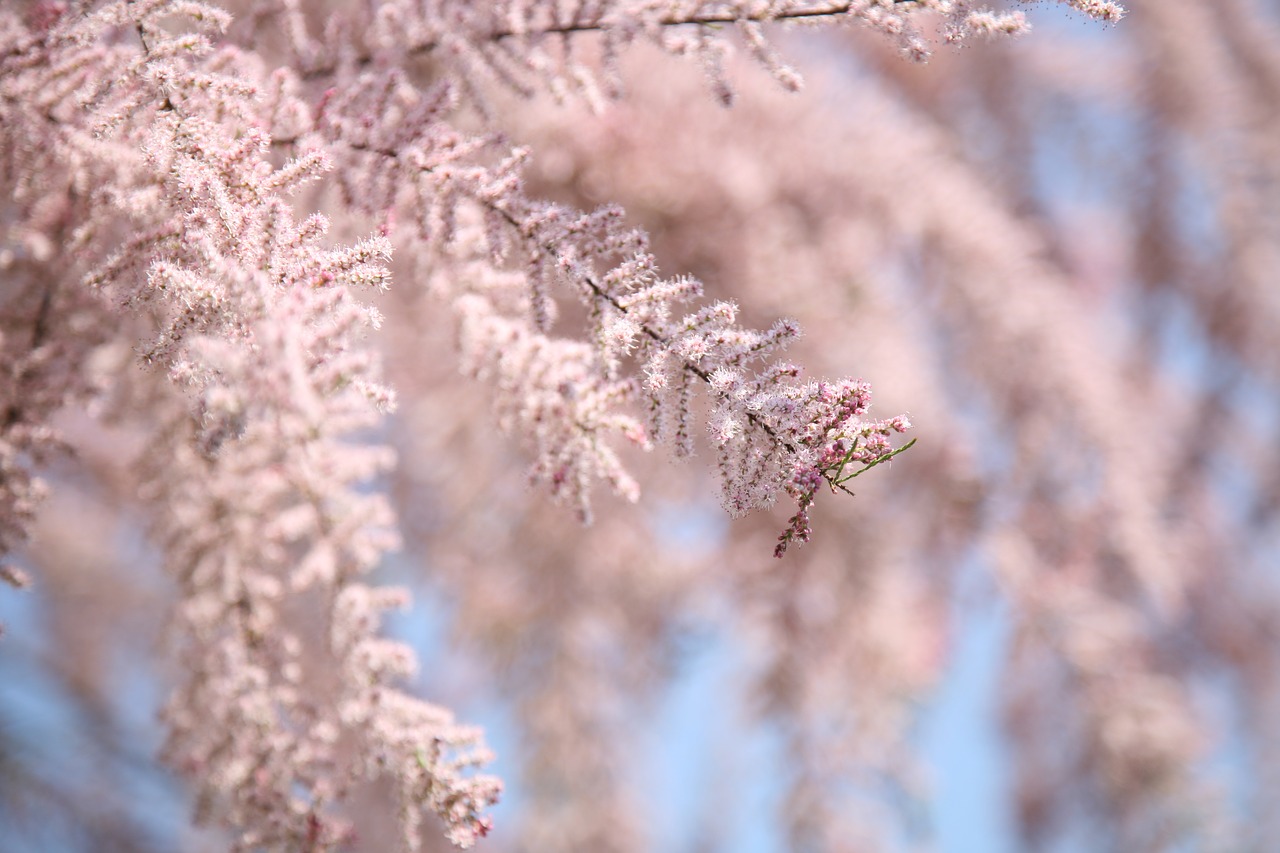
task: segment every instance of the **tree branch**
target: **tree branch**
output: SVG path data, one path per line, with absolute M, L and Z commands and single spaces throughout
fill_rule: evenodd
M 774 13 L 764 12 L 737 12 L 730 10 L 685 16 L 669 15 L 659 19 L 658 25 L 662 27 L 726 25 L 740 22 L 759 23 L 793 20 L 807 20 L 841 16 L 850 12 L 854 5 L 851 1 L 789 10 Z M 482 40 L 495 42 L 515 37 L 601 32 L 612 26 L 602 15 L 590 20 L 555 24 L 532 31 L 519 31 L 509 28 L 494 30 L 484 36 Z M 439 40 L 419 45 L 414 53 L 426 53 L 440 47 Z M 894 0 L 895 5 L 918 2 L 916 0 Z

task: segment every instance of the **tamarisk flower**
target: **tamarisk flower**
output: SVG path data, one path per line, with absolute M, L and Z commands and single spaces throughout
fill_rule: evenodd
M 407 848 L 419 846 L 421 812 L 435 812 L 452 841 L 466 847 L 488 828 L 483 812 L 498 796 L 497 780 L 470 772 L 490 759 L 477 730 L 456 725 L 448 711 L 402 693 L 393 684 L 417 667 L 409 647 L 377 637 L 380 611 L 404 600 L 397 592 L 375 592 L 360 580 L 397 541 L 387 500 L 362 486 L 392 461 L 386 449 L 352 441 L 351 434 L 373 428 L 395 399 L 379 380 L 377 360 L 359 341 L 380 319 L 350 291 L 385 287 L 390 244 L 380 235 L 335 248 L 325 242 L 329 221 L 317 213 L 298 221 L 287 198 L 331 168 L 326 152 L 312 146 L 281 167 L 272 163 L 270 124 L 298 119 L 286 82 L 231 45 L 215 50 L 209 37 L 227 26 L 227 15 L 202 3 L 111 3 L 85 15 L 64 15 L 9 54 L 5 91 L 58 90 L 88 108 L 68 111 L 62 102 L 18 113 L 24 127 L 43 125 L 55 155 L 79 169 L 71 183 L 96 203 L 76 235 L 83 260 L 93 262 L 83 285 L 101 303 L 146 319 L 151 327 L 138 352 L 159 384 L 147 427 L 154 431 L 142 472 L 152 531 L 183 597 L 174 616 L 184 674 L 166 706 L 169 758 L 199 782 L 200 814 L 236 827 L 239 849 L 334 849 L 351 831 L 333 809 L 358 782 L 386 778 L 402 801 L 401 834 Z M 50 45 L 61 47 L 55 63 L 23 63 Z M 174 16 L 193 21 L 196 33 L 170 33 Z M 131 34 L 142 50 L 114 46 Z M 315 602 L 305 617 L 296 612 L 299 601 Z
M 799 367 L 772 359 L 800 334 L 795 322 L 783 319 L 764 331 L 741 327 L 734 304 L 721 301 L 681 314 L 701 297 L 702 285 L 691 277 L 662 278 L 644 232 L 626 224 L 621 209 L 607 205 L 588 212 L 531 198 L 522 187 L 528 152 L 517 148 L 491 166 L 482 162 L 499 141 L 463 134 L 447 123 L 454 94 L 447 85 L 423 93 L 401 74 L 368 74 L 344 93 L 325 96 L 323 128 L 350 163 L 341 170 L 347 196 L 372 214 L 402 206 L 409 236 L 424 253 L 423 273 L 457 316 L 464 371 L 491 384 L 501 429 L 521 437 L 537 453 L 529 477 L 573 505 L 582 520 L 590 519 L 590 483 L 602 480 L 625 499 L 636 500 L 638 488 L 607 441 L 612 434 L 646 449 L 652 443 L 669 444 L 677 457 L 689 457 L 695 449 L 695 387 L 707 389 L 711 406 L 706 425 L 718 449 L 722 502 L 734 516 L 770 506 L 795 472 L 818 462 L 827 444 L 857 435 L 888 434 L 885 426 L 862 424 L 870 393 L 831 396 L 829 384 L 799 384 Z M 570 304 L 585 313 L 583 332 L 575 339 L 554 334 Z M 859 448 L 841 447 L 867 464 L 894 451 L 885 443 L 868 444 L 865 435 Z M 634 400 L 643 407 L 643 424 L 627 406 Z M 839 388 L 863 387 L 845 380 Z
M 893 41 L 905 57 L 924 62 L 932 54 L 928 26 L 938 24 L 947 42 L 960 42 L 972 36 L 1014 36 L 1031 29 L 1022 12 L 1000 12 L 962 0 L 731 0 L 649 0 L 557 3 L 510 0 L 480 4 L 444 1 L 433 3 L 388 2 L 380 5 L 363 46 L 365 61 L 375 53 L 399 57 L 429 54 L 444 61 L 468 90 L 474 105 L 487 112 L 492 110 L 482 91 L 494 81 L 525 97 L 547 90 L 558 98 L 582 97 L 598 108 L 625 89 L 618 61 L 626 49 L 642 41 L 668 54 L 693 61 L 705 71 L 717 100 L 729 105 L 735 91 L 726 72 L 727 63 L 739 45 L 785 89 L 801 88 L 802 76 L 782 56 L 767 33 L 765 24 L 857 24 L 875 30 Z M 1117 4 L 1098 0 L 1060 0 L 1098 19 L 1117 20 L 1124 12 Z M 573 42 L 588 36 L 598 42 L 599 51 L 575 49 Z M 302 48 L 301 55 L 312 56 L 315 48 Z

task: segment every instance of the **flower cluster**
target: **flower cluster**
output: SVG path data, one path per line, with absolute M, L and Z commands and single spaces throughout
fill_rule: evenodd
M 179 14 L 216 33 L 226 16 L 199 3 L 110 4 L 90 16 L 56 16 L 44 38 L 13 48 L 19 58 L 59 40 L 68 45 L 62 65 L 15 69 L 9 86 L 59 84 L 84 105 L 95 136 L 88 139 L 74 119 L 25 114 L 26 124 L 52 123 L 56 144 L 81 155 L 101 184 L 84 189 L 96 214 L 79 225 L 83 259 L 97 258 L 82 285 L 119 310 L 149 318 L 152 330 L 138 347 L 142 361 L 179 393 L 157 399 L 144 490 L 152 511 L 152 531 L 184 596 L 176 612 L 185 675 L 166 708 L 171 759 L 198 779 L 206 812 L 237 827 L 244 848 L 332 849 L 349 834 L 331 808 L 359 780 L 384 776 L 398 785 L 404 804 L 403 840 L 412 848 L 418 844 L 421 811 L 435 811 L 457 843 L 466 845 L 488 826 L 482 812 L 498 795 L 495 780 L 462 772 L 488 760 L 474 730 L 454 725 L 449 712 L 403 694 L 392 683 L 414 669 L 409 647 L 377 638 L 376 608 L 353 606 L 371 594 L 360 580 L 396 541 L 386 500 L 362 485 L 390 464 L 385 449 L 351 442 L 350 434 L 375 426 L 394 398 L 378 379 L 376 361 L 359 340 L 378 324 L 378 314 L 355 299 L 351 289 L 383 287 L 390 247 L 382 236 L 333 249 L 326 244 L 327 220 L 317 213 L 297 222 L 287 198 L 331 168 L 325 152 L 314 148 L 277 167 L 271 161 L 271 126 L 297 112 L 278 75 L 252 79 L 253 62 L 230 46 L 217 52 L 204 35 L 170 35 L 165 20 Z M 135 30 L 141 51 L 102 51 L 99 42 Z M 293 610 L 306 596 L 315 596 L 319 616 L 303 618 Z M 322 655 L 304 640 L 308 632 L 320 634 Z
M 351 156 L 342 174 L 347 197 L 371 214 L 402 209 L 406 235 L 424 254 L 422 273 L 457 316 L 465 372 L 491 383 L 500 427 L 519 436 L 537 454 L 529 475 L 589 519 L 591 483 L 603 480 L 625 499 L 636 500 L 638 488 L 607 439 L 618 435 L 639 446 L 667 442 L 679 457 L 695 452 L 695 389 L 704 388 L 712 400 L 706 427 L 718 448 L 724 505 L 736 516 L 770 506 L 793 472 L 813 463 L 825 444 L 862 430 L 867 396 L 852 411 L 822 383 L 798 384 L 799 367 L 772 358 L 800 333 L 794 321 L 780 321 L 766 332 L 741 327 L 732 303 L 718 302 L 681 314 L 701 297 L 702 285 L 690 277 L 662 278 L 644 233 L 627 225 L 619 208 L 606 206 L 589 212 L 531 198 L 523 187 L 527 152 L 519 148 L 488 166 L 483 157 L 495 157 L 496 141 L 464 135 L 447 123 L 453 98 L 448 87 L 424 92 L 401 75 L 366 74 L 343 95 L 325 96 L 324 132 Z M 556 334 L 571 306 L 583 314 L 583 331 L 574 338 Z M 642 428 L 629 409 L 639 397 L 646 417 Z M 893 448 L 877 445 L 883 457 Z M 643 378 L 626 374 L 638 367 Z
M 598 107 L 624 90 L 619 58 L 628 47 L 643 41 L 670 55 L 694 61 L 706 72 L 716 97 L 728 105 L 735 95 L 726 68 L 738 44 L 784 88 L 793 91 L 802 85 L 800 73 L 784 60 L 766 31 L 765 24 L 830 24 L 850 22 L 871 28 L 892 40 L 904 55 L 919 62 L 931 55 L 929 27 L 938 26 L 948 42 L 960 42 L 972 36 L 1017 35 L 1030 29 L 1022 12 L 997 12 L 964 0 L 734 0 L 636 0 L 632 2 L 590 2 L 550 3 L 533 0 L 511 0 L 482 4 L 443 1 L 425 4 L 389 3 L 382 5 L 366 45 L 371 53 L 388 49 L 399 54 L 444 56 L 475 95 L 484 90 L 486 82 L 495 81 L 525 96 L 548 90 L 558 98 L 581 97 Z M 1097 18 L 1116 21 L 1122 12 L 1114 3 L 1061 0 Z M 593 49 L 583 49 L 578 43 L 584 37 L 594 37 Z M 475 103 L 482 107 L 488 102 L 481 96 Z

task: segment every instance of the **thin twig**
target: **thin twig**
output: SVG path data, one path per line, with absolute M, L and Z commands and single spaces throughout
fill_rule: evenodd
M 698 26 L 713 26 L 737 23 L 764 23 L 793 20 L 798 21 L 844 15 L 852 10 L 854 2 L 841 2 L 817 7 L 789 10 L 773 13 L 765 11 L 744 13 L 730 10 L 697 14 L 685 17 L 669 15 L 659 19 L 656 24 L 661 27 Z M 497 29 L 485 34 L 478 40 L 496 42 L 515 37 L 534 37 L 546 35 L 566 35 L 603 31 L 614 25 L 600 16 L 591 20 L 556 23 L 530 31 L 520 31 L 510 28 Z M 413 53 L 427 53 L 441 46 L 438 40 L 417 45 Z M 917 0 L 894 0 L 895 4 L 913 3 Z
M 899 454 L 906 451 L 916 443 L 917 439 L 913 437 L 909 442 L 885 455 L 876 459 L 853 473 L 845 477 L 830 481 L 835 485 L 840 485 L 848 481 L 874 467 L 890 460 Z

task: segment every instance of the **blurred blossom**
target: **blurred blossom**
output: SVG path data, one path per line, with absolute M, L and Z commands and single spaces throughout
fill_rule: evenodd
M 782 744 L 773 766 L 748 769 L 778 792 L 776 820 L 787 850 L 899 849 L 920 840 L 919 806 L 930 794 L 916 726 L 978 612 L 967 577 L 1009 616 L 999 687 L 1017 829 L 1028 850 L 1087 836 L 1093 850 L 1266 849 L 1277 840 L 1280 592 L 1266 570 L 1279 562 L 1280 18 L 1262 0 L 1067 0 L 1026 10 L 951 0 L 600 2 L 381 0 L 361 5 L 293 0 L 80 2 L 0 3 L 0 597 L 38 614 L 0 640 L 0 663 L 67 716 L 85 767 L 55 774 L 59 751 L 16 723 L 0 694 L 0 831 L 33 849 L 429 849 L 640 851 L 661 843 L 640 767 L 656 707 L 688 662 L 690 637 L 708 637 L 733 660 L 735 717 L 716 724 L 734 758 L 697 805 L 710 816 L 742 794 L 740 753 L 766 733 Z M 127 695 L 135 684 L 161 685 L 162 760 L 184 780 L 198 833 L 115 784 L 140 766 L 170 792 Z M 453 636 L 438 668 L 384 628 L 389 611 L 415 612 L 407 589 L 385 583 L 392 564 L 446 604 Z M 475 707 L 478 692 L 506 703 L 520 729 L 511 778 L 498 780 L 484 733 L 445 707 Z M 732 829 L 707 816 L 695 831 L 708 850 L 731 843 Z M 504 785 L 518 804 L 494 825 Z M 698 521 L 718 499 L 724 529 Z

